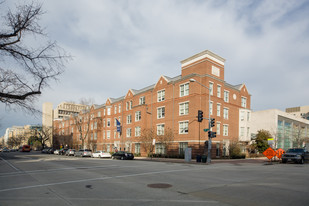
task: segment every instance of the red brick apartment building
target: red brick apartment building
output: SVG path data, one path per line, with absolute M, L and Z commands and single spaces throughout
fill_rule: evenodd
M 222 149 L 228 147 L 230 141 L 239 138 L 239 126 L 240 110 L 250 110 L 251 97 L 244 84 L 232 85 L 225 82 L 224 77 L 224 69 L 225 59 L 207 50 L 181 61 L 181 75 L 172 78 L 165 76 L 161 76 L 158 81 L 154 84 L 139 90 L 129 89 L 125 96 L 116 99 L 108 98 L 105 104 L 99 106 L 94 105 L 87 111 L 83 111 L 77 116 L 66 119 L 54 121 L 54 136 L 67 135 L 73 137 L 72 147 L 80 148 L 82 143 L 81 138 L 85 138 L 85 146 L 95 150 L 103 150 L 111 152 L 117 150 L 124 150 L 139 153 L 144 157 L 149 151 L 149 147 L 155 138 L 153 153 L 175 155 L 182 154 L 185 148 L 191 147 L 193 155 L 203 154 L 206 140 L 208 140 L 208 133 L 202 130 L 208 127 L 208 120 L 204 119 L 201 123 L 197 121 L 198 110 L 202 110 L 204 117 L 208 118 L 209 112 L 211 118 L 215 118 L 215 126 L 211 130 L 217 132 L 217 137 L 212 139 L 212 157 L 220 157 L 224 154 Z M 121 124 L 122 133 L 117 132 L 117 119 Z M 165 134 L 174 137 L 163 140 L 159 138 Z M 151 136 L 147 139 L 148 145 L 140 138 L 146 138 L 147 134 Z M 80 124 L 83 131 L 79 133 L 78 124 Z M 196 80 L 196 82 L 190 81 L 190 79 Z M 209 91 L 210 93 L 210 105 L 209 102 Z

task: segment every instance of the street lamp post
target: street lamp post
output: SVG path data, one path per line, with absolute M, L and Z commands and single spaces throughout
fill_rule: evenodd
M 209 130 L 207 131 L 210 131 L 211 126 L 210 125 L 210 120 L 211 122 L 210 115 L 210 88 L 206 86 L 194 79 L 190 79 L 190 82 L 195 82 L 208 89 L 209 91 L 209 102 L 208 115 L 209 113 L 208 118 L 208 128 Z M 211 137 L 208 137 L 208 152 L 207 163 L 211 163 L 211 148 L 212 142 Z

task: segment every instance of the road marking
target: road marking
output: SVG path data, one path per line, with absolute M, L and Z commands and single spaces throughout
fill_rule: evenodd
M 60 182 L 44 184 L 35 185 L 22 187 L 11 188 L 5 189 L 1 189 L 0 192 L 4 192 L 18 190 L 28 189 L 32 188 L 45 187 L 59 185 L 76 183 L 92 181 L 104 180 L 109 179 L 113 179 L 131 177 L 148 175 L 159 174 L 171 173 L 187 171 L 198 170 L 203 170 L 206 168 L 202 167 L 204 168 L 193 169 L 191 168 L 187 169 L 183 169 L 179 170 L 180 169 L 174 170 L 161 171 L 151 172 L 138 173 L 134 174 L 122 175 L 106 177 L 93 178 L 87 179 L 74 180 L 70 181 Z
M 21 170 L 17 168 L 8 161 L 4 159 L 1 157 L 0 158 L 11 167 L 16 170 L 16 171 L 21 172 Z

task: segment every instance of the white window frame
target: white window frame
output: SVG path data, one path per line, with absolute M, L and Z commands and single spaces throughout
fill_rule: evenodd
M 157 102 L 161 102 L 165 100 L 165 89 L 163 90 L 161 90 L 157 92 Z
M 224 107 L 223 110 L 223 118 L 225 119 L 229 119 L 229 108 Z
M 183 121 L 180 121 L 179 124 L 179 134 L 188 134 L 189 128 L 189 121 L 187 120 Z
M 224 102 L 227 102 L 228 104 L 229 100 L 229 91 L 225 90 L 224 91 Z
M 110 139 L 110 130 L 107 130 L 106 133 L 106 138 L 109 139 Z
M 165 106 L 161 107 L 158 107 L 157 110 L 157 119 L 160 119 L 165 118 Z
M 107 122 L 107 127 L 110 127 L 111 125 L 111 121 L 108 117 Z
M 127 115 L 127 119 L 126 123 L 129 124 L 133 123 L 132 122 L 132 116 L 131 115 Z
M 221 124 L 222 123 L 218 122 L 216 124 L 216 131 L 217 135 L 220 135 L 220 131 L 221 127 L 220 129 L 221 125 Z
M 221 85 L 218 84 L 217 87 L 217 97 L 220 98 L 221 98 Z
M 182 97 L 190 95 L 189 94 L 189 83 L 188 82 L 180 85 L 180 92 L 179 96 Z
M 184 115 L 188 115 L 189 113 L 189 101 L 185 102 L 183 102 L 179 103 L 179 114 L 180 116 Z
M 145 103 L 145 96 L 143 96 L 139 98 L 139 105 L 144 105 Z
M 131 137 L 132 133 L 132 132 L 131 128 L 127 128 L 126 131 L 126 137 Z
M 135 137 L 137 137 L 141 136 L 141 128 L 142 127 L 138 126 L 136 127 L 135 128 Z
M 217 103 L 217 116 L 221 116 L 221 104 L 219 103 Z
M 211 96 L 213 96 L 213 92 L 214 84 L 213 82 L 209 82 L 209 91 Z
M 241 97 L 241 107 L 246 108 L 247 106 L 247 98 L 245 97 Z
M 141 120 L 141 111 L 136 111 L 135 114 L 135 120 L 136 122 Z
M 223 136 L 228 136 L 228 131 L 229 125 L 227 124 L 223 124 Z
M 157 135 L 164 135 L 164 132 L 165 124 L 157 124 Z

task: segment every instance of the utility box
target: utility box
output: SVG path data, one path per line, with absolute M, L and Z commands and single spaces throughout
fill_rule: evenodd
M 192 148 L 186 148 L 185 151 L 185 160 L 186 162 L 190 162 L 192 158 Z

